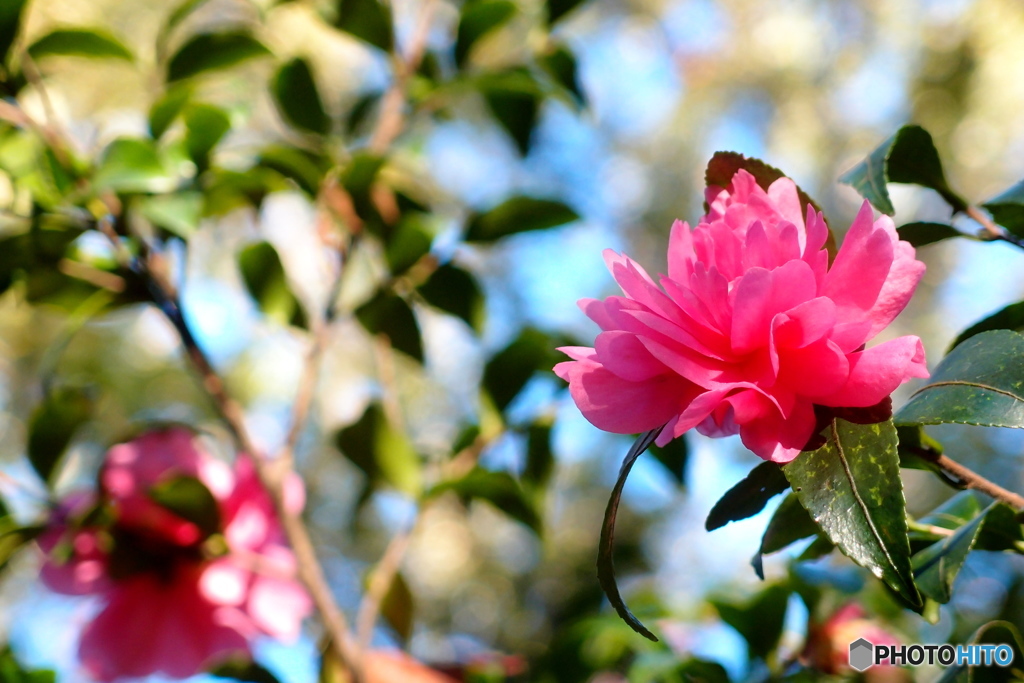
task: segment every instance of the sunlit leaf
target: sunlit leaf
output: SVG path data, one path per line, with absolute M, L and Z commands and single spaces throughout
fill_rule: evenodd
M 386 483 L 410 495 L 417 495 L 421 489 L 420 459 L 408 437 L 395 425 L 391 424 L 379 404 L 371 404 L 357 422 L 340 430 L 335 437 L 336 444 L 343 454 L 366 474 L 371 484 Z
M 160 139 L 189 102 L 193 90 L 188 85 L 179 84 L 169 88 L 165 94 L 155 102 L 150 109 L 148 119 L 151 136 L 155 139 Z
M 292 125 L 306 131 L 323 135 L 330 131 L 330 120 L 326 112 L 314 78 L 312 69 L 307 61 L 301 58 L 295 58 L 281 66 L 273 78 L 271 89 L 276 106 L 284 119 Z
M 167 70 L 167 81 L 171 82 L 195 76 L 206 72 L 230 67 L 247 60 L 271 54 L 269 50 L 249 33 L 238 31 L 227 31 L 215 33 L 202 33 L 192 37 L 169 59 Z
M 338 0 L 338 16 L 334 26 L 368 43 L 385 51 L 390 51 L 393 46 L 393 37 L 392 16 L 390 5 L 376 0 Z
M 465 500 L 481 500 L 490 504 L 510 517 L 524 524 L 537 533 L 542 530 L 542 521 L 528 493 L 519 482 L 506 472 L 491 471 L 477 466 L 464 476 L 453 481 L 445 482 L 433 488 L 429 495 L 432 497 L 452 490 Z
M 731 522 L 748 518 L 760 512 L 771 498 L 789 489 L 789 482 L 778 464 L 766 461 L 753 468 L 746 477 L 726 492 L 710 511 L 705 523 L 705 528 L 710 532 Z
M 173 188 L 175 180 L 165 167 L 151 139 L 119 138 L 111 143 L 104 151 L 93 179 L 94 186 L 99 190 L 107 189 L 123 192 L 154 192 L 165 191 Z
M 913 582 L 904 497 L 899 472 L 896 430 L 892 422 L 859 425 L 835 418 L 827 429 L 827 443 L 815 451 L 802 453 L 782 469 L 804 507 L 833 543 L 852 559 L 881 579 L 911 606 L 922 608 L 923 602 Z
M 403 273 L 415 264 L 430 251 L 433 240 L 432 234 L 425 215 L 419 212 L 408 212 L 403 214 L 396 227 L 387 241 L 386 254 L 389 270 L 395 275 Z
M 461 67 L 465 62 L 474 44 L 487 34 L 505 24 L 516 12 L 516 5 L 509 0 L 470 0 L 463 5 L 460 16 L 455 47 L 455 55 L 456 63 Z
M 184 112 L 184 118 L 186 129 L 186 144 L 189 155 L 196 164 L 200 171 L 205 170 L 209 163 L 210 153 L 231 127 L 230 120 L 226 112 L 215 106 L 200 103 L 188 105 Z
M 582 105 L 584 100 L 582 89 L 579 82 L 576 56 L 565 45 L 560 45 L 538 59 L 539 64 L 549 73 L 555 82 L 571 95 L 575 105 Z
M 267 242 L 259 242 L 245 248 L 239 253 L 238 260 L 239 266 L 245 286 L 263 313 L 270 319 L 280 324 L 306 328 L 308 323 L 304 309 L 290 288 L 283 265 L 275 248 Z
M 27 48 L 31 57 L 38 60 L 50 56 L 72 56 L 120 59 L 130 61 L 134 59 L 132 53 L 117 39 L 102 29 L 73 28 L 55 30 L 38 39 Z
M 139 205 L 142 215 L 155 225 L 186 239 L 197 230 L 202 213 L 204 199 L 202 193 L 190 191 L 164 195 L 159 195 L 145 198 Z
M 258 164 L 265 168 L 271 169 L 296 183 L 298 187 L 311 196 L 316 196 L 327 171 L 328 167 L 323 158 L 310 152 L 291 146 L 276 144 L 263 148 L 258 157 Z

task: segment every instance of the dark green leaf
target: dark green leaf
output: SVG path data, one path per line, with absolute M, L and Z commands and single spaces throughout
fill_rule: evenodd
M 897 229 L 900 239 L 908 242 L 915 247 L 919 247 L 957 237 L 961 237 L 965 235 L 948 224 L 925 222 L 915 222 L 901 226 Z
M 415 601 L 411 590 L 403 575 L 398 571 L 381 602 L 380 613 L 388 624 L 403 641 L 408 641 L 412 634 L 414 624 L 415 608 Z
M 1018 236 L 1024 236 L 1024 181 L 1021 181 L 996 197 L 984 203 L 983 207 L 989 211 L 996 222 Z
M 217 107 L 206 104 L 192 104 L 185 109 L 184 118 L 186 129 L 186 144 L 189 155 L 196 164 L 200 171 L 205 170 L 209 164 L 209 155 L 216 145 L 230 129 L 231 125 L 227 113 Z
M 452 264 L 446 264 L 437 268 L 427 281 L 417 289 L 429 304 L 441 310 L 461 318 L 478 334 L 482 332 L 484 320 L 484 297 L 474 277 L 466 271 Z
M 730 522 L 748 518 L 760 512 L 770 499 L 788 489 L 790 484 L 778 464 L 766 461 L 755 466 L 746 477 L 726 492 L 710 511 L 704 526 L 709 531 L 719 528 Z
M 925 516 L 918 520 L 918 524 L 938 527 L 940 528 L 954 530 L 966 524 L 977 517 L 981 512 L 981 507 L 974 493 L 967 491 L 962 491 L 949 499 Z
M 539 534 L 542 527 L 542 520 L 535 509 L 528 493 L 516 479 L 506 472 L 496 472 L 477 467 L 460 479 L 443 483 L 433 488 L 429 495 L 432 497 L 452 490 L 465 500 L 481 500 L 490 504 L 510 517 L 522 523 Z
M 279 683 L 279 679 L 264 667 L 254 662 L 243 659 L 233 659 L 219 665 L 210 671 L 213 676 L 251 683 Z
M 22 14 L 28 0 L 6 0 L 0 4 L 0 67 L 5 63 L 9 51 L 20 30 Z
M 356 136 L 362 132 L 363 126 L 366 122 L 376 118 L 371 116 L 380 101 L 382 93 L 378 91 L 373 91 L 360 96 L 350 108 L 345 118 L 345 131 L 351 136 Z
M 813 536 L 819 533 L 818 527 L 802 505 L 796 495 L 792 493 L 786 496 L 769 521 L 762 538 L 759 549 L 751 563 L 759 577 L 764 580 L 762 560 L 763 555 L 770 554 L 781 550 L 799 540 Z
M 531 486 L 540 487 L 546 485 L 554 469 L 554 458 L 551 447 L 551 440 L 552 426 L 549 421 L 539 421 L 530 425 L 528 432 L 526 459 L 525 465 L 522 475 L 522 480 Z
M 169 88 L 165 94 L 153 104 L 150 110 L 148 119 L 151 136 L 155 139 L 160 139 L 188 103 L 192 93 L 192 89 L 186 85 L 179 84 Z
M 475 79 L 476 86 L 483 95 L 494 117 L 515 142 L 520 153 L 524 156 L 528 152 L 533 129 L 536 123 L 540 102 L 546 92 L 530 71 L 524 68 L 519 67 L 500 72 L 488 72 Z
M 574 9 L 584 1 L 582 0 L 546 0 L 546 4 L 548 9 L 548 24 L 553 24 L 558 21 Z
M 221 531 L 221 521 L 219 504 L 207 487 L 196 478 L 184 476 L 164 481 L 150 488 L 148 494 L 154 502 L 183 519 L 194 524 L 205 537 Z
M 724 667 L 718 662 L 694 658 L 690 658 L 678 667 L 678 671 L 683 677 L 684 681 L 695 683 L 730 683 L 730 679 Z
M 556 83 L 570 93 L 576 105 L 582 105 L 584 99 L 582 90 L 579 83 L 577 61 L 574 55 L 567 47 L 559 45 L 552 51 L 539 58 L 540 65 L 549 73 Z
M 383 237 L 387 231 L 381 218 L 371 195 L 371 190 L 376 182 L 380 171 L 384 164 L 384 158 L 368 152 L 360 152 L 354 155 L 342 173 L 340 179 L 342 185 L 349 194 L 351 198 L 358 216 L 366 223 L 366 227 L 370 232 Z
M 1019 553 L 1024 552 L 1024 530 L 1018 518 L 1018 512 L 1006 504 L 996 504 L 986 515 L 974 548 L 981 550 L 1000 551 L 1011 550 Z
M 289 287 L 285 271 L 276 249 L 267 242 L 259 242 L 243 249 L 239 254 L 238 261 L 243 280 L 247 289 L 256 302 L 263 314 L 278 324 L 291 325 L 305 329 L 308 324 L 304 309 Z
M 1024 302 L 1019 302 L 1008 306 L 974 324 L 959 335 L 950 346 L 950 351 L 965 341 L 983 332 L 994 330 L 1005 330 L 1024 331 Z
M 355 312 L 356 317 L 366 330 L 375 335 L 382 334 L 386 336 L 394 348 L 423 363 L 423 350 L 420 330 L 413 311 L 402 297 L 382 290 L 372 299 L 358 308 Z
M 663 428 L 659 427 L 639 435 L 625 457 L 617 479 L 609 498 L 602 524 L 597 565 L 599 582 L 606 596 L 617 613 L 630 628 L 652 641 L 658 642 L 657 637 L 639 621 L 626 605 L 620 594 L 615 576 L 614 563 L 614 530 L 622 491 L 629 474 L 636 460 L 656 439 Z
M 674 439 L 664 446 L 652 445 L 650 449 L 651 454 L 666 468 L 678 485 L 682 486 L 686 484 L 685 476 L 686 472 L 686 467 L 689 457 L 688 442 L 683 436 Z
M 509 0 L 473 0 L 464 4 L 461 12 L 455 47 L 455 57 L 457 65 L 463 66 L 474 44 L 482 37 L 506 23 L 516 12 L 516 5 Z
M 777 646 L 782 633 L 790 590 L 781 585 L 770 585 L 745 602 L 736 602 L 712 599 L 711 604 L 715 607 L 723 621 L 734 629 L 747 641 L 750 658 L 767 659 Z
M 897 431 L 899 442 L 898 449 L 901 468 L 930 471 L 944 478 L 948 476 L 936 463 L 937 457 L 943 454 L 942 445 L 927 434 L 920 425 L 897 425 Z
M 175 181 L 166 169 L 159 156 L 152 140 L 131 138 L 119 138 L 111 143 L 104 152 L 93 179 L 93 185 L 98 190 L 108 189 L 120 192 L 154 192 L 165 191 L 173 188 Z
M 323 135 L 330 131 L 330 120 L 326 112 L 309 63 L 301 58 L 296 58 L 281 66 L 275 75 L 272 84 L 272 91 L 276 105 L 283 118 L 292 125 L 303 130 Z
M 77 28 L 55 30 L 35 41 L 28 49 L 30 56 L 36 60 L 49 56 L 77 56 L 97 58 L 111 58 L 132 61 L 134 56 L 121 42 L 101 29 L 86 29 Z
M 977 425 L 1024 428 L 1024 336 L 1009 330 L 994 330 L 975 335 L 954 348 L 942 361 L 931 376 L 929 383 L 913 394 L 907 403 L 894 417 L 900 424 L 929 424 L 952 423 Z
M 472 215 L 468 221 L 465 237 L 466 241 L 491 242 L 506 236 L 526 231 L 547 229 L 575 221 L 579 218 L 578 214 L 562 202 L 525 196 L 515 196 L 505 201 L 494 208 L 482 213 Z
M 167 81 L 171 82 L 195 76 L 208 71 L 226 68 L 253 58 L 269 55 L 270 51 L 249 33 L 237 31 L 214 33 L 202 33 L 194 36 L 179 49 L 170 59 L 167 68 Z
M 386 257 L 390 272 L 395 275 L 404 273 L 424 256 L 429 253 L 433 242 L 433 238 L 424 214 L 417 212 L 403 214 L 396 227 L 387 242 L 386 251 Z
M 913 583 L 904 497 L 899 472 L 896 430 L 892 422 L 860 425 L 836 419 L 829 425 L 826 445 L 813 452 L 804 452 L 782 469 L 804 507 L 833 543 L 852 559 L 881 579 L 910 605 L 920 608 L 924 604 Z
M 393 46 L 393 36 L 392 17 L 390 6 L 377 0 L 339 0 L 338 18 L 335 23 L 336 27 L 368 43 L 385 51 L 391 51 Z
M 305 192 L 311 196 L 316 196 L 320 189 L 321 182 L 328 168 L 323 158 L 302 150 L 296 147 L 284 145 L 272 145 L 263 149 L 258 158 L 259 165 L 272 170 L 293 181 Z
M 420 460 L 412 444 L 400 430 L 389 423 L 379 404 L 370 404 L 358 422 L 338 431 L 335 442 L 344 455 L 366 474 L 371 484 L 386 483 L 410 495 L 418 495 L 421 486 Z
M 922 595 L 941 604 L 947 604 L 952 596 L 952 586 L 968 554 L 973 547 L 989 509 L 978 514 L 969 522 L 961 526 L 951 535 L 915 554 L 912 558 L 915 582 Z
M 546 335 L 532 328 L 525 328 L 513 342 L 493 356 L 486 364 L 482 383 L 499 410 L 504 410 L 536 372 L 541 369 L 548 369 L 554 363 L 549 363 L 553 354 L 553 343 Z
M 44 482 L 51 483 L 56 467 L 77 429 L 91 418 L 93 410 L 93 401 L 84 390 L 71 387 L 53 390 L 36 409 L 29 422 L 27 451 L 30 462 L 37 473 Z
M 935 190 L 958 212 L 967 209 L 967 203 L 952 191 L 947 184 L 940 159 L 928 132 L 916 125 L 906 125 L 873 151 L 865 160 L 840 177 L 840 181 L 852 186 L 879 211 L 892 216 L 895 211 L 890 199 L 886 185 L 890 182 L 915 184 Z

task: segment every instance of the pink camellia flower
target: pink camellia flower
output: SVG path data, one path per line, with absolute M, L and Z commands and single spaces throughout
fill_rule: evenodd
M 897 646 L 901 642 L 876 622 L 867 618 L 864 608 L 855 603 L 850 603 L 837 610 L 824 624 L 810 624 L 807 642 L 801 657 L 808 665 L 821 672 L 829 675 L 850 672 L 849 659 L 850 644 L 862 638 L 866 639 L 874 645 Z M 888 666 L 888 660 L 884 660 L 883 666 Z
M 179 427 L 149 433 L 110 449 L 100 474 L 101 496 L 70 496 L 52 517 L 49 529 L 40 537 L 40 546 L 47 556 L 41 574 L 44 583 L 57 593 L 98 595 L 104 606 L 83 631 L 78 654 L 88 672 L 99 681 L 111 681 L 160 673 L 179 678 L 190 676 L 229 656 L 248 654 L 251 639 L 261 634 L 293 640 L 311 609 L 310 599 L 296 579 L 296 561 L 285 540 L 270 497 L 257 478 L 251 458 L 240 454 L 233 471 L 204 452 L 192 433 Z M 192 477 L 203 483 L 215 499 L 220 519 L 219 529 L 212 534 L 155 502 L 150 494 L 154 488 L 183 477 Z M 286 487 L 286 506 L 295 513 L 304 505 L 302 483 L 296 476 Z
M 887 215 L 874 220 L 870 205 L 865 201 L 831 266 L 824 246 L 829 232 L 821 214 L 800 203 L 794 182 L 780 177 L 765 192 L 748 172 L 739 170 L 727 188 L 707 188 L 709 211 L 694 230 L 677 221 L 672 227 L 668 253 L 668 275 L 655 282 L 635 261 L 607 250 L 605 260 L 625 296 L 580 300 L 580 308 L 602 328 L 593 347 L 562 347 L 573 360 L 557 364 L 554 372 L 569 382 L 572 397 L 587 420 L 604 430 L 627 435 L 665 426 L 656 442 L 662 445 L 693 427 L 707 436 L 740 435 L 744 444 L 759 457 L 781 463 L 791 461 L 817 433 L 815 407 L 864 408 L 878 405 L 910 377 L 928 377 L 921 339 L 908 335 L 865 349 L 864 345 L 886 327 L 906 305 L 925 269 L 909 243 L 902 242 Z

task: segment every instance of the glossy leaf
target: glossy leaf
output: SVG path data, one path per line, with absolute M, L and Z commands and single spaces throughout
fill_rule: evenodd
M 420 329 L 414 313 L 406 301 L 399 296 L 385 291 L 381 291 L 369 301 L 358 308 L 355 312 L 356 317 L 367 331 L 374 335 L 385 334 L 393 348 L 404 353 L 422 363 L 424 359 Z
M 724 622 L 735 629 L 747 642 L 749 655 L 754 658 L 766 659 L 773 652 L 781 638 L 790 592 L 784 585 L 770 585 L 747 601 L 739 602 L 720 600 L 710 600 Z
M 73 28 L 55 30 L 40 38 L 27 48 L 31 57 L 37 60 L 50 56 L 72 56 L 119 59 L 133 62 L 134 56 L 120 41 L 102 29 Z
M 924 605 L 913 583 L 904 497 L 900 478 L 896 430 L 892 422 L 861 425 L 836 419 L 829 425 L 826 445 L 813 452 L 804 452 L 782 469 L 804 507 L 833 543 L 852 559 L 881 579 L 910 605 L 919 608 Z
M 284 268 L 276 249 L 268 242 L 260 242 L 246 247 L 239 253 L 238 262 L 242 277 L 246 287 L 264 315 L 278 324 L 307 328 L 308 323 L 303 307 L 290 289 Z
M 371 485 L 385 483 L 409 495 L 417 496 L 421 489 L 420 460 L 413 445 L 400 429 L 389 422 L 380 405 L 371 403 L 357 422 L 342 429 L 336 434 L 335 443 L 344 455 L 366 474 Z
M 455 47 L 455 56 L 456 62 L 460 67 L 464 65 L 474 44 L 488 33 L 495 30 L 504 24 L 516 14 L 516 5 L 509 0 L 470 0 L 463 5 L 460 16 Z
M 150 488 L 148 495 L 156 503 L 179 517 L 196 525 L 205 537 L 221 531 L 220 505 L 208 488 L 196 478 L 184 476 L 163 481 Z
M 44 482 L 51 483 L 59 462 L 78 428 L 91 418 L 94 405 L 87 392 L 81 389 L 68 387 L 52 391 L 36 409 L 29 421 L 28 432 L 27 454 L 32 467 Z
M 813 536 L 819 533 L 819 529 L 817 525 L 807 512 L 795 494 L 791 493 L 785 497 L 768 522 L 758 551 L 751 563 L 760 579 L 764 580 L 763 567 L 763 555 L 774 553 L 785 548 L 799 540 Z
M 514 341 L 493 356 L 485 366 L 482 384 L 499 410 L 504 410 L 518 394 L 535 372 L 552 367 L 554 363 L 548 363 L 553 357 L 551 340 L 544 334 L 532 328 L 525 328 Z
M 192 89 L 186 85 L 180 84 L 168 89 L 166 93 L 151 106 L 148 118 L 150 133 L 154 139 L 160 139 L 166 131 L 173 123 L 188 103 L 192 93 Z
M 5 63 L 9 51 L 20 30 L 23 12 L 28 0 L 6 0 L 0 4 L 0 67 Z
M 906 241 L 915 247 L 919 247 L 939 242 L 947 239 L 965 236 L 960 231 L 948 224 L 927 222 L 914 222 L 899 227 L 897 231 L 901 240 Z
M 1024 302 L 1018 302 L 1004 308 L 972 325 L 961 333 L 950 346 L 950 351 L 965 341 L 983 332 L 994 330 L 1005 330 L 1024 331 Z
M 886 184 L 890 182 L 915 184 L 935 190 L 958 212 L 967 209 L 967 203 L 951 190 L 946 181 L 940 159 L 929 133 L 918 125 L 906 125 L 878 147 L 862 162 L 840 177 L 840 181 L 852 186 L 878 210 L 891 216 L 895 213 Z
M 338 17 L 334 26 L 372 45 L 385 51 L 391 51 L 393 46 L 393 38 L 392 15 L 389 5 L 377 0 L 338 0 Z
M 472 215 L 468 220 L 465 239 L 472 242 L 491 242 L 506 236 L 527 231 L 547 229 L 575 221 L 579 218 L 577 213 L 560 201 L 524 196 L 515 196 L 485 212 Z
M 480 467 L 476 467 L 461 478 L 443 483 L 433 488 L 429 495 L 432 497 L 448 491 L 454 491 L 464 500 L 481 500 L 490 504 L 508 516 L 522 523 L 538 534 L 542 528 L 542 521 L 536 510 L 528 493 L 516 479 L 506 472 L 491 471 Z
M 635 631 L 649 640 L 657 642 L 657 637 L 639 621 L 626 605 L 619 592 L 614 569 L 614 532 L 618 509 L 624 485 L 635 462 L 654 442 L 663 428 L 659 427 L 639 435 L 623 460 L 618 477 L 609 498 L 602 524 L 597 565 L 599 582 L 605 594 L 621 619 Z
M 986 514 L 993 507 L 992 506 L 961 526 L 951 535 L 915 554 L 912 559 L 915 582 L 922 595 L 941 604 L 947 604 L 952 597 L 952 586 L 967 556 L 973 547 L 980 531 Z
M 230 67 L 245 61 L 270 54 L 269 50 L 259 41 L 247 32 L 237 31 L 228 31 L 213 33 L 202 33 L 192 37 L 170 58 L 167 68 L 167 81 L 172 82 L 192 77 L 211 71 Z
M 165 167 L 152 141 L 147 139 L 119 138 L 111 143 L 104 151 L 93 179 L 94 187 L 98 190 L 112 190 L 120 192 L 158 192 L 173 189 L 175 180 Z
M 983 204 L 984 208 L 989 211 L 996 222 L 1018 236 L 1024 236 L 1024 181 L 1021 181 L 1004 192 Z
M 471 274 L 459 267 L 449 263 L 438 267 L 425 283 L 417 289 L 430 305 L 462 319 L 478 334 L 482 332 L 484 320 L 484 296 L 476 280 Z
M 330 131 L 330 119 L 326 112 L 310 65 L 305 59 L 296 58 L 281 66 L 274 77 L 271 88 L 275 103 L 283 118 L 294 127 L 313 133 L 324 135 Z
M 766 461 L 754 467 L 746 477 L 726 492 L 710 511 L 705 523 L 706 530 L 712 531 L 725 525 L 730 522 L 748 518 L 759 513 L 773 497 L 789 489 L 789 482 L 778 464 Z
M 209 156 L 216 145 L 230 129 L 231 123 L 227 113 L 217 107 L 206 104 L 191 104 L 184 110 L 184 119 L 186 130 L 186 145 L 189 155 L 196 164 L 200 171 L 205 170 L 209 165 Z
M 546 0 L 548 12 L 548 23 L 553 24 L 558 21 L 582 3 L 584 0 Z
M 1024 428 L 1024 336 L 1009 330 L 995 330 L 977 334 L 955 347 L 942 361 L 932 374 L 929 383 L 914 393 L 894 419 L 901 424 L 932 424 L 949 423 Z

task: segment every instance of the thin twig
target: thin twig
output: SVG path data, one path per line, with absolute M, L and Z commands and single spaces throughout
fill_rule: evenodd
M 971 218 L 979 224 L 992 239 L 1003 239 L 1005 232 L 997 225 L 983 212 L 978 208 L 974 206 L 968 206 L 964 212 Z
M 1024 497 L 1001 487 L 961 464 L 944 455 L 937 455 L 933 460 L 938 466 L 956 477 L 967 487 L 984 493 L 1019 510 L 1024 510 Z
M 373 572 L 365 594 L 360 604 L 356 620 L 358 641 L 361 653 L 369 650 L 373 631 L 383 603 L 399 571 L 418 519 L 407 529 L 401 530 L 393 536 Z

